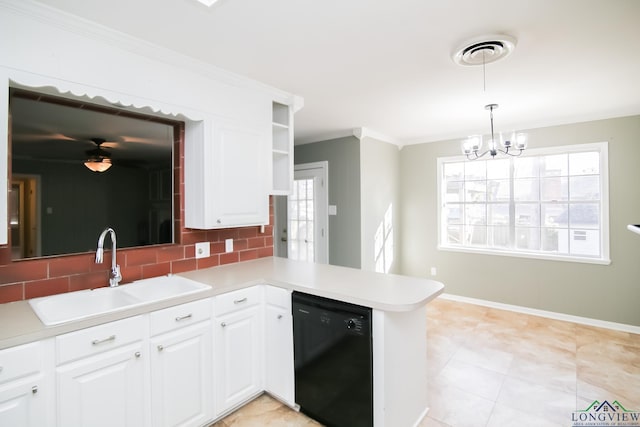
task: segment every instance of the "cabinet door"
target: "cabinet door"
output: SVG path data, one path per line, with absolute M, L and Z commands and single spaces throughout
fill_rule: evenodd
M 147 425 L 145 402 L 145 381 L 141 342 L 133 345 L 129 345 L 72 362 L 56 368 L 58 398 L 57 405 L 58 425 L 62 427 L 79 426 L 105 427 L 122 426 L 138 427 Z
M 0 386 L 0 426 L 13 426 L 38 427 L 51 425 L 51 420 L 46 417 L 46 404 L 45 397 L 41 390 L 41 385 L 44 379 L 44 375 L 42 374 L 26 379 L 18 380 L 4 384 Z
M 214 326 L 215 358 L 215 394 L 217 414 L 225 412 L 244 402 L 263 390 L 261 370 L 262 355 L 261 310 L 259 306 L 246 309 L 216 318 L 216 322 Z
M 202 425 L 212 417 L 212 364 L 211 331 L 210 320 L 186 327 L 152 338 L 151 343 L 151 353 L 152 421 L 152 426 L 197 426 Z
M 294 393 L 294 364 L 293 341 L 293 330 L 291 309 L 287 310 L 283 308 L 272 305 L 267 305 L 265 315 L 266 319 L 265 350 L 265 389 L 285 402 L 292 406 L 295 404 Z
M 268 192 L 266 176 L 267 172 L 267 162 L 265 154 L 266 139 L 264 134 L 250 128 L 223 121 L 214 124 L 213 134 L 214 146 L 214 173 L 217 177 L 214 181 L 216 198 L 214 209 L 215 227 L 226 227 L 234 225 L 256 225 L 268 223 Z
M 212 117 L 201 122 L 191 123 L 186 127 L 185 166 L 185 224 L 188 228 L 205 229 L 267 224 L 269 219 L 268 215 L 269 167 L 269 128 L 265 125 L 263 130 L 260 125 L 249 126 L 241 122 Z

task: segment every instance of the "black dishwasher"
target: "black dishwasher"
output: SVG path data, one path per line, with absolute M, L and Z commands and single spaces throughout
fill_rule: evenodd
M 295 374 L 295 397 L 301 411 L 329 427 L 373 427 L 373 386 L 371 309 L 366 307 L 293 291 L 292 298 Z

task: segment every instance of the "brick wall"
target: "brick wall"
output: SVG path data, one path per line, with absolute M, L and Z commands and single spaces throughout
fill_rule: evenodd
M 176 244 L 169 244 L 117 250 L 117 261 L 121 268 L 124 283 L 136 280 L 238 262 L 273 255 L 273 201 L 269 201 L 269 225 L 264 227 L 264 233 L 260 232 L 260 227 L 250 227 L 214 230 L 198 230 L 184 228 L 184 143 L 184 126 L 176 127 L 175 136 L 175 152 L 174 179 L 174 214 L 176 234 L 175 238 Z M 105 250 L 104 263 L 94 264 L 95 252 L 61 256 L 11 261 L 11 246 L 0 246 L 0 303 L 8 302 L 85 289 L 107 286 L 111 261 L 111 250 Z M 209 241 L 211 257 L 195 259 L 195 243 Z M 224 240 L 230 238 L 234 240 L 234 252 L 224 253 Z

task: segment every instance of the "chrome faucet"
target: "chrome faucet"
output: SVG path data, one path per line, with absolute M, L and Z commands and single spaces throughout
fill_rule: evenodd
M 104 251 L 103 247 L 106 234 L 109 232 L 112 243 L 112 256 L 111 260 L 112 262 L 110 275 L 109 282 L 110 287 L 116 287 L 122 278 L 120 271 L 120 266 L 116 262 L 116 235 L 115 231 L 111 228 L 106 228 L 100 235 L 97 244 L 97 248 L 96 252 L 95 263 L 103 263 L 103 255 Z

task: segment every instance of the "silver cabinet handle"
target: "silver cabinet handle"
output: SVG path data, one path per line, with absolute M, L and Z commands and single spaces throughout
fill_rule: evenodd
M 183 316 L 179 316 L 175 318 L 176 323 L 177 322 L 181 322 L 180 321 L 188 319 L 192 317 L 192 313 L 190 313 L 188 314 Z
M 283 317 L 282 313 L 281 315 L 280 313 L 277 317 L 277 319 L 282 319 Z
M 136 358 L 140 358 L 141 356 L 141 352 L 137 351 L 139 352 L 135 352 L 134 354 Z
M 37 386 L 33 386 L 32 389 L 32 394 L 36 394 L 38 391 L 38 386 L 36 385 Z
M 163 351 L 164 349 L 163 345 L 158 345 L 157 348 L 158 351 Z
M 224 322 L 222 322 L 221 325 L 222 327 L 226 327 L 228 325 Z
M 92 341 L 92 345 L 99 345 L 108 342 L 113 341 L 116 339 L 116 335 L 112 335 L 108 337 L 103 339 L 96 339 Z
M 247 301 L 247 298 L 246 297 L 238 300 L 234 300 L 234 304 L 239 304 Z
M 0 374 L 3 370 L 3 366 L 0 366 Z

